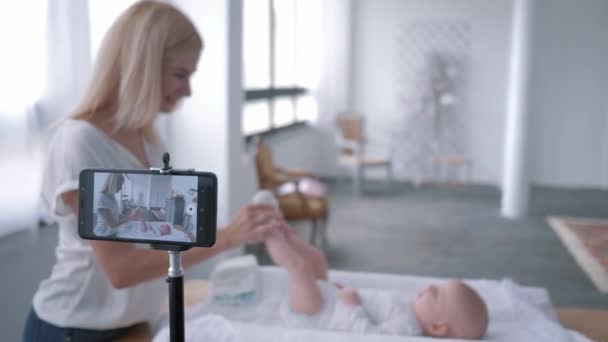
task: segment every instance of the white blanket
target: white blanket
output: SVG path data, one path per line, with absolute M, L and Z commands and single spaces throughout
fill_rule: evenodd
M 116 228 L 116 237 L 128 239 L 139 239 L 163 241 L 167 241 L 190 242 L 190 240 L 186 234 L 174 228 L 172 223 L 162 222 L 146 221 L 146 224 L 152 228 L 145 232 L 142 229 L 142 225 L 141 221 L 129 221 Z M 169 224 L 170 229 L 170 233 L 165 235 L 159 234 L 161 224 Z
M 278 304 L 287 297 L 287 276 L 283 269 L 275 267 L 262 267 L 262 300 L 254 306 L 223 306 L 207 302 L 186 311 L 186 341 L 245 341 L 249 342 L 262 341 L 323 341 L 342 342 L 353 341 L 369 342 L 373 341 L 386 342 L 429 341 L 434 339 L 426 337 L 413 337 L 378 335 L 366 335 L 316 330 L 290 329 L 283 327 L 278 319 Z M 517 341 L 586 342 L 590 340 L 575 332 L 564 329 L 557 321 L 546 289 L 520 286 L 508 280 L 499 281 L 485 280 L 464 280 L 476 289 L 487 303 L 490 315 L 490 324 L 484 341 Z M 331 280 L 350 287 L 399 291 L 411 297 L 427 284 L 443 282 L 447 279 L 357 272 L 331 271 L 329 276 Z M 153 341 L 168 341 L 169 331 L 165 322 Z M 436 339 L 440 341 L 464 341 L 455 339 Z

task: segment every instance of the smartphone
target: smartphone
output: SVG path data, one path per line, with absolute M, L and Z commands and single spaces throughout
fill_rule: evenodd
M 84 169 L 79 176 L 79 193 L 78 232 L 82 239 L 117 241 L 166 245 L 209 247 L 215 243 L 216 235 L 217 203 L 217 176 L 209 172 L 198 172 L 191 170 L 173 171 L 169 174 L 162 174 L 157 170 Z

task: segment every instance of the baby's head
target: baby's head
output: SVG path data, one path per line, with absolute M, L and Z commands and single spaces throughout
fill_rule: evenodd
M 440 286 L 429 286 L 420 292 L 412 301 L 412 306 L 417 319 L 422 328 L 424 335 L 435 337 L 444 337 L 470 339 L 481 339 L 488 328 L 489 317 L 486 305 L 477 292 L 460 280 L 451 280 Z
M 161 223 L 159 227 L 160 233 L 162 235 L 167 235 L 171 233 L 171 231 L 169 225 L 165 223 Z

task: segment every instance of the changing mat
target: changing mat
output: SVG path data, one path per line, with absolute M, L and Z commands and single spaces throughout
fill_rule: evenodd
M 429 341 L 434 339 L 426 337 L 412 337 L 381 335 L 360 335 L 349 333 L 316 330 L 290 329 L 280 325 L 279 308 L 281 303 L 287 296 L 287 274 L 282 268 L 267 266 L 260 268 L 263 296 L 257 305 L 250 307 L 239 307 L 220 305 L 208 301 L 186 310 L 186 335 L 188 341 L 334 341 L 338 342 L 355 341 L 367 342 L 376 341 L 384 342 Z M 483 341 L 517 341 L 586 342 L 590 340 L 577 333 L 563 328 L 556 319 L 547 291 L 541 288 L 527 287 L 520 286 L 507 279 L 500 281 L 478 279 L 464 280 L 477 290 L 486 302 L 490 315 L 490 325 Z M 397 291 L 411 297 L 427 285 L 445 282 L 448 279 L 358 272 L 330 271 L 329 278 L 346 286 L 359 288 L 363 291 L 371 291 L 384 290 L 390 292 Z M 154 341 L 167 341 L 169 334 L 168 327 L 163 326 L 155 337 Z M 440 341 L 465 341 L 454 339 L 436 339 Z M 209 336 L 211 327 L 215 336 Z

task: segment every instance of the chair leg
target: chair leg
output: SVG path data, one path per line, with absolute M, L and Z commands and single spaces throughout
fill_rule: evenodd
M 393 188 L 393 181 L 394 183 L 393 175 L 392 164 L 390 163 L 388 164 L 387 165 L 387 170 L 388 186 L 389 190 Z
M 363 169 L 360 165 L 356 165 L 353 171 L 353 192 L 356 196 L 361 194 L 361 189 L 363 178 Z
M 316 245 L 317 231 L 318 222 L 315 218 L 314 220 L 312 220 L 311 230 L 309 240 L 311 245 Z
M 329 243 L 327 233 L 327 218 L 324 218 L 321 224 L 321 248 L 324 249 L 329 245 Z

